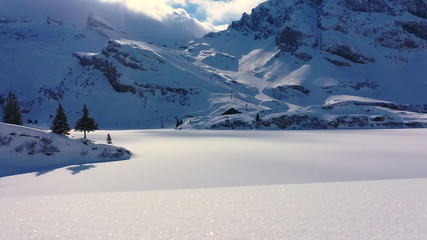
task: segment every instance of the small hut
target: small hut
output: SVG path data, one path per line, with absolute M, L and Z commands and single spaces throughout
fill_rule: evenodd
M 230 108 L 230 109 L 223 113 L 222 115 L 230 115 L 243 113 L 233 108 Z

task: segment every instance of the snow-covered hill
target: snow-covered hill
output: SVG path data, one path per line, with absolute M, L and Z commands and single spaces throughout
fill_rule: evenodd
M 426 1 L 397 0 L 393 1 L 288 1 L 270 0 L 256 7 L 250 15 L 244 13 L 240 21 L 233 22 L 226 31 L 208 34 L 203 38 L 187 42 L 166 42 L 134 28 L 123 29 L 117 18 L 92 12 L 76 14 L 79 19 L 72 23 L 47 10 L 33 14 L 11 16 L 0 10 L 0 90 L 0 101 L 10 89 L 16 92 L 24 107 L 24 118 L 44 124 L 52 121 L 51 115 L 58 102 L 62 103 L 72 122 L 76 120 L 81 106 L 85 103 L 102 128 L 146 128 L 175 127 L 176 118 L 185 120 L 181 128 L 244 128 L 248 129 L 317 128 L 359 128 L 426 127 L 427 99 L 424 93 L 427 88 L 427 38 Z M 127 16 L 127 26 L 136 26 L 144 19 Z M 231 108 L 237 109 L 241 114 L 222 115 Z M 76 25 L 84 15 L 84 25 Z M 257 113 L 261 119 L 255 122 Z
M 41 172 L 70 165 L 122 160 L 129 159 L 131 155 L 129 151 L 123 148 L 104 144 L 95 144 L 88 140 L 84 139 L 74 140 L 62 135 L 44 132 L 36 129 L 1 123 L 0 124 L 0 177 L 11 175 L 37 171 Z

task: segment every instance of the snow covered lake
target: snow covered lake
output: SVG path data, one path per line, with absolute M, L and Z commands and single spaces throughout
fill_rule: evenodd
M 191 131 L 155 130 L 98 131 L 87 136 L 99 143 L 105 142 L 107 133 L 111 134 L 114 144 L 127 148 L 134 154 L 130 160 L 115 162 L 72 166 L 44 172 L 25 174 L 0 178 L 0 205 L 4 211 L 0 217 L 0 232 L 9 239 L 52 239 L 58 237 L 64 239 L 125 239 L 349 239 L 427 239 L 427 146 L 427 129 L 400 129 L 393 130 L 279 131 Z
M 403 130 L 348 130 L 326 131 L 191 131 L 157 130 L 99 131 L 87 135 L 98 143 L 104 143 L 107 133 L 111 134 L 114 144 L 127 148 L 133 153 L 133 157 L 126 161 L 95 164 L 67 167 L 50 171 L 0 178 L 0 197 L 105 192 L 160 190 L 222 187 L 310 183 L 415 178 L 427 178 L 427 129 L 405 129 Z M 82 133 L 73 133 L 78 138 Z

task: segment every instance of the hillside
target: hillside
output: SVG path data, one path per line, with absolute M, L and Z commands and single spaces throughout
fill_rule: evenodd
M 58 101 L 62 103 L 72 121 L 76 120 L 81 106 L 86 103 L 101 127 L 110 129 L 175 127 L 176 119 L 184 119 L 184 124 L 179 128 L 250 129 L 384 128 L 426 127 L 427 99 L 425 95 L 427 70 L 427 38 L 426 1 L 318 1 L 285 1 L 271 0 L 261 4 L 249 14 L 243 14 L 241 20 L 232 23 L 226 31 L 208 34 L 203 38 L 190 41 L 166 41 L 147 38 L 148 34 L 129 28 L 125 32 L 115 18 L 95 13 L 79 13 L 79 21 L 84 25 L 76 25 L 61 19 L 61 16 L 50 17 L 48 11 L 30 16 L 13 16 L 1 17 L 0 26 L 0 103 L 10 89 L 16 92 L 24 107 L 24 118 L 48 125 Z M 127 26 L 137 26 L 140 18 L 127 17 Z M 237 109 L 241 114 L 222 115 L 231 108 Z M 262 121 L 255 121 L 256 114 L 260 115 Z M 171 32 L 171 39 L 176 39 Z
M 94 163 L 129 159 L 131 155 L 129 151 L 123 148 L 104 144 L 95 144 L 89 140 L 81 139 L 71 139 L 66 136 L 50 133 L 26 127 L 0 123 L 0 177 L 30 172 L 37 172 L 41 173 L 55 169 L 71 165 L 78 165 L 88 163 Z

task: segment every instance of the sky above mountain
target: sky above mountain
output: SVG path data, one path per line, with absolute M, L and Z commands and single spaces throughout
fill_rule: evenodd
M 48 16 L 57 18 L 81 28 L 85 25 L 88 14 L 94 14 L 110 23 L 119 29 L 128 33 L 143 32 L 144 38 L 148 37 L 152 39 L 168 39 L 173 41 L 180 39 L 192 39 L 201 37 L 209 32 L 224 30 L 234 20 L 238 20 L 244 12 L 249 12 L 260 3 L 266 0 L 158 0 L 154 1 L 150 0 L 35 0 L 0 0 L 0 17 L 7 18 L 34 17 L 38 17 L 42 19 Z
M 171 15 L 180 14 L 186 17 L 192 18 L 207 28 L 210 28 L 214 30 L 223 30 L 234 20 L 238 20 L 243 12 L 250 12 L 252 8 L 256 7 L 259 4 L 267 0 L 159 0 L 155 1 L 147 0 L 102 0 L 100 1 L 118 3 L 125 5 L 132 10 L 143 13 L 151 17 L 160 21 L 167 19 Z

